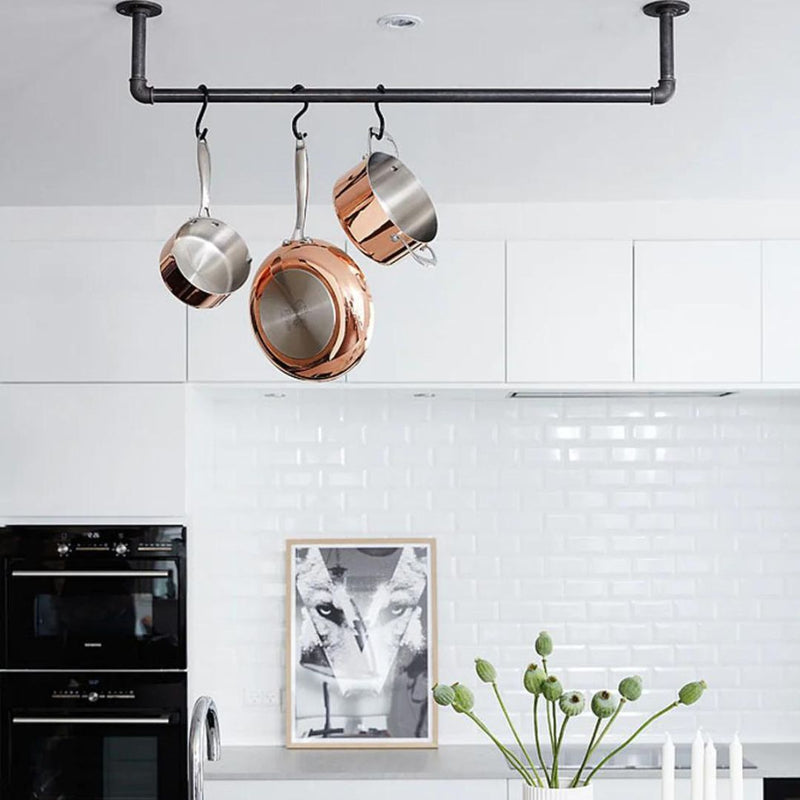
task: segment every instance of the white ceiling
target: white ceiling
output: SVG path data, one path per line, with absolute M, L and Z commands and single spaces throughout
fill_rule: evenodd
M 678 95 L 667 106 L 385 106 L 388 127 L 399 143 L 402 156 L 439 202 L 711 199 L 800 199 L 800 46 L 800 3 L 794 0 L 695 0 L 691 14 L 676 21 Z M 272 0 L 166 0 L 164 14 L 148 24 L 148 78 L 154 86 L 286 86 L 300 82 L 310 86 L 592 86 L 650 87 L 657 79 L 657 22 L 642 15 L 636 0 Z M 193 204 L 196 194 L 193 129 L 195 105 L 138 105 L 127 93 L 131 22 L 118 16 L 108 0 L 5 0 L 0 42 L 0 205 Z M 289 126 L 294 106 L 210 106 L 206 119 L 214 166 L 213 204 L 255 204 L 291 201 L 292 144 Z M 302 122 L 309 135 L 313 202 L 324 202 L 335 179 L 361 157 L 373 115 L 370 105 L 313 106 Z M 403 32 L 378 29 L 375 18 L 398 10 L 423 16 L 423 27 Z

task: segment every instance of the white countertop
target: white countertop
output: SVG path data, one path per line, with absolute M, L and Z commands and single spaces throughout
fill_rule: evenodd
M 209 780 L 282 780 L 437 779 L 448 780 L 513 779 L 517 776 L 506 764 L 495 748 L 484 745 L 452 745 L 433 750 L 291 750 L 279 746 L 263 747 L 224 746 L 222 761 L 206 764 L 206 775 Z M 745 758 L 756 764 L 756 769 L 745 770 L 745 778 L 800 777 L 800 743 L 792 744 L 744 744 Z M 597 778 L 660 778 L 659 769 L 637 769 L 603 770 Z M 678 778 L 688 777 L 689 769 L 676 772 Z

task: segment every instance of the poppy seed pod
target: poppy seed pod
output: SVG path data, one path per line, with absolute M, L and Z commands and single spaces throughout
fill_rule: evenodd
M 490 662 L 480 658 L 475 658 L 475 667 L 478 678 L 485 683 L 493 683 L 496 681 L 497 675 L 495 668 Z
M 556 676 L 550 675 L 545 680 L 542 685 L 542 693 L 546 700 L 553 702 L 558 700 L 563 693 L 562 685 Z
M 679 690 L 679 701 L 684 705 L 690 705 L 698 701 L 707 687 L 706 681 L 702 680 L 700 681 L 692 682 L 685 685 Z
M 592 698 L 591 707 L 593 714 L 600 719 L 604 719 L 612 716 L 617 707 L 617 701 L 613 694 L 607 690 L 597 691 Z
M 642 680 L 641 676 L 636 675 L 624 678 L 620 683 L 618 687 L 620 695 L 628 701 L 634 701 L 638 700 L 642 692 Z
M 471 690 L 462 684 L 457 683 L 452 686 L 454 693 L 452 704 L 455 711 L 459 713 L 465 713 L 471 711 L 474 706 L 474 696 Z
M 523 683 L 525 690 L 534 695 L 541 694 L 543 684 L 547 677 L 540 665 L 530 664 L 526 670 L 523 677 Z
M 559 706 L 564 715 L 570 717 L 580 715 L 583 711 L 585 707 L 585 698 L 582 693 L 573 691 L 563 693 L 559 700 Z
M 444 684 L 438 684 L 433 687 L 432 693 L 434 700 L 439 706 L 448 706 L 452 704 L 455 697 L 455 691 L 451 686 Z
M 538 655 L 544 658 L 548 657 L 553 652 L 553 645 L 552 640 L 548 632 L 541 631 L 535 642 L 535 649 Z

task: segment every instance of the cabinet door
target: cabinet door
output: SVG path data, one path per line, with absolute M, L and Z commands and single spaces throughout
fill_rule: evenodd
M 800 241 L 774 241 L 763 243 L 763 332 L 764 382 L 800 382 L 800 292 Z
M 373 339 L 363 360 L 348 376 L 349 382 L 475 382 L 503 382 L 505 373 L 504 326 L 504 246 L 502 242 L 438 241 L 433 244 L 439 261 L 436 267 L 421 267 L 409 256 L 392 266 L 381 266 L 358 254 L 354 256 L 364 271 L 373 297 L 375 316 Z
M 761 247 L 759 242 L 637 242 L 635 248 L 635 380 L 642 382 L 756 382 L 761 380 Z
M 181 385 L 65 385 L 0 385 L 0 516 L 73 516 L 77 517 L 124 516 L 181 516 L 185 509 L 185 387 Z
M 185 307 L 166 290 L 158 271 L 159 242 L 79 242 L 4 242 L 2 255 L 4 286 L 0 298 L 0 382 L 80 382 L 97 381 L 164 382 L 185 380 Z
M 508 381 L 513 382 L 631 382 L 633 369 L 632 242 L 508 242 Z

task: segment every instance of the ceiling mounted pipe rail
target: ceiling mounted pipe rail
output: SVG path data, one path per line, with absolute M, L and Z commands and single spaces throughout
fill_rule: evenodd
M 284 88 L 209 88 L 205 93 L 199 88 L 156 88 L 148 85 L 146 75 L 146 19 L 162 14 L 162 6 L 149 0 L 126 0 L 115 5 L 118 13 L 132 18 L 132 48 L 130 90 L 133 97 L 143 104 L 208 102 L 235 103 L 409 103 L 638 103 L 658 105 L 668 102 L 675 93 L 674 52 L 674 18 L 689 13 L 690 5 L 682 0 L 660 0 L 646 4 L 642 10 L 647 16 L 659 18 L 660 27 L 660 77 L 656 86 L 641 89 L 563 88 L 464 88 L 390 89 L 304 88 L 300 90 Z

